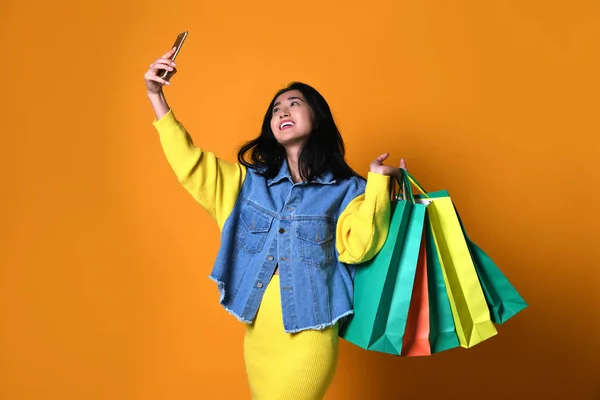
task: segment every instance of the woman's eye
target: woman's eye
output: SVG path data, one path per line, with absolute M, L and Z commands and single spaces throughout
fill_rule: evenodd
M 273 113 L 275 113 L 279 111 L 279 109 L 278 108 L 274 108 L 273 111 Z
M 299 102 L 295 101 L 294 100 L 291 104 L 293 107 L 294 104 L 299 105 Z

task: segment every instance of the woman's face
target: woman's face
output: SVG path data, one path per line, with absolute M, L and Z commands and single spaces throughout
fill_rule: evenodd
M 302 147 L 310 135 L 313 129 L 313 112 L 300 91 L 296 90 L 290 90 L 278 96 L 274 103 L 271 121 L 271 129 L 278 143 L 285 147 L 298 146 Z

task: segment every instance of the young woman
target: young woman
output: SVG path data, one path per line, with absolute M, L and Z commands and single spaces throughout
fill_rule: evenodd
M 244 356 L 252 399 L 322 399 L 333 378 L 337 363 L 339 324 L 352 314 L 353 280 L 357 265 L 370 259 L 381 249 L 387 236 L 390 216 L 389 177 L 401 175 L 399 168 L 383 165 L 387 153 L 373 160 L 366 180 L 353 171 L 344 160 L 344 145 L 327 102 L 314 88 L 302 83 L 294 83 L 277 92 L 267 108 L 260 135 L 240 149 L 237 163 L 229 163 L 194 145 L 191 137 L 166 102 L 162 87 L 170 83 L 157 75 L 165 70 L 176 74 L 175 64 L 169 60 L 173 49 L 152 63 L 145 75 L 147 93 L 156 117 L 154 123 L 167 159 L 182 185 L 216 221 L 221 232 L 221 244 L 210 278 L 216 282 L 223 307 L 246 325 Z

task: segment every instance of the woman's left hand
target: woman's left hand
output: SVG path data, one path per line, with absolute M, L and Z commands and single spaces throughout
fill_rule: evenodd
M 370 167 L 370 172 L 377 173 L 382 175 L 391 176 L 396 176 L 400 177 L 401 175 L 400 169 L 407 170 L 406 164 L 404 159 L 401 159 L 399 168 L 384 165 L 383 162 L 389 157 L 389 153 L 385 153 L 378 157 L 378 158 L 371 162 Z

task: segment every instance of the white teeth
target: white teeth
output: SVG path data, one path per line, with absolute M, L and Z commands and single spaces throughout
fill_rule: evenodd
M 284 122 L 284 123 L 280 125 L 280 129 L 282 129 L 287 126 L 293 126 L 293 124 L 294 123 L 288 121 Z

